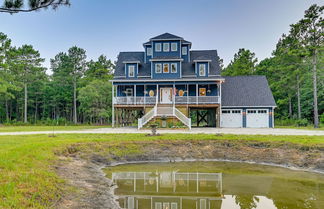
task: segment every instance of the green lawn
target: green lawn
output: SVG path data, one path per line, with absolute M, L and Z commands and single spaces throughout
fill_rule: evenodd
M 276 125 L 275 128 L 290 129 L 298 129 L 313 130 L 324 130 L 324 125 L 322 125 L 318 128 L 314 128 L 313 126 L 300 127 L 294 126 L 282 126 Z
M 82 125 L 78 126 L 37 126 L 0 126 L 0 133 L 3 132 L 17 132 L 36 131 L 53 131 L 53 127 L 55 131 L 68 131 L 77 130 L 92 129 L 101 128 L 112 127 L 110 126 L 93 126 Z
M 78 146 L 79 151 L 83 153 L 94 151 L 98 152 L 103 151 L 104 144 L 117 145 L 122 142 L 127 141 L 162 140 L 252 140 L 264 142 L 285 143 L 287 142 L 304 146 L 316 146 L 324 147 L 324 136 L 248 136 L 244 135 L 240 136 L 236 135 L 210 135 L 200 134 L 196 135 L 176 134 L 166 134 L 161 136 L 151 137 L 147 137 L 143 134 L 60 134 L 55 137 L 50 137 L 46 135 L 5 136 L 0 136 L 0 208 L 47 208 L 52 207 L 54 203 L 60 199 L 60 195 L 65 192 L 67 188 L 63 186 L 63 181 L 55 174 L 53 166 L 59 157 L 53 153 L 63 153 L 67 146 L 76 143 L 81 143 L 82 146 Z M 115 152 L 121 152 L 126 153 L 136 149 L 136 146 L 130 146 L 126 148 L 122 146 L 113 146 L 112 150 Z

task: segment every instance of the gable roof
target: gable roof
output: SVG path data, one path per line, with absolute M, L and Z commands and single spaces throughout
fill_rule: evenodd
M 216 76 L 220 77 L 220 69 L 219 58 L 216 50 L 194 50 L 190 51 L 190 62 L 182 62 L 182 77 L 191 76 L 195 76 L 196 74 L 195 69 L 195 65 L 193 61 L 198 59 L 203 58 L 206 60 L 212 60 L 209 64 L 210 67 L 209 72 L 209 77 Z M 114 74 L 114 77 L 121 77 L 125 76 L 125 62 L 132 61 L 139 61 L 138 76 L 144 76 L 151 77 L 151 68 L 150 63 L 144 63 L 144 52 L 119 52 L 118 58 Z
M 169 33 L 165 33 L 160 35 L 159 35 L 152 38 L 149 40 L 183 40 L 183 38 Z
M 266 78 L 265 76 L 256 76 L 224 76 L 225 81 L 222 85 L 222 107 L 256 107 L 261 106 L 266 107 L 270 107 L 276 106 L 276 104 Z

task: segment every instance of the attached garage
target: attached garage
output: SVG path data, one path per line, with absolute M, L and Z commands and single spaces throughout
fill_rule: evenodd
M 246 112 L 246 127 L 251 128 L 265 128 L 269 127 L 269 113 L 267 109 L 247 109 Z
M 232 109 L 228 109 L 226 110 L 222 110 L 221 121 L 221 127 L 236 128 L 243 127 L 243 121 L 242 110 Z
M 274 110 L 276 106 L 273 96 L 268 84 L 267 80 L 265 76 L 224 76 L 225 82 L 221 86 L 221 105 L 222 111 L 220 117 L 220 122 L 221 127 L 265 128 L 274 127 Z

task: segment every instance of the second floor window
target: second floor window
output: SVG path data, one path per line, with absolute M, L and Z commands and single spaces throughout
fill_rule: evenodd
M 169 52 L 170 48 L 170 44 L 168 43 L 163 43 L 163 51 L 165 52 Z
M 129 66 L 128 67 L 128 77 L 134 77 L 135 75 L 135 66 L 131 65 Z
M 155 51 L 157 52 L 161 52 L 161 43 L 155 43 Z
M 177 73 L 177 64 L 176 63 L 172 63 L 171 66 L 171 73 Z
M 177 51 L 177 43 L 171 43 L 171 51 Z
M 187 47 L 182 47 L 182 55 L 187 55 L 188 54 L 187 49 Z
M 147 56 L 152 56 L 152 49 L 153 48 L 149 47 L 147 49 Z
M 165 63 L 164 65 L 163 63 L 163 73 L 169 73 L 169 64 Z
M 204 64 L 199 64 L 199 76 L 206 76 L 206 65 Z
M 155 65 L 155 72 L 157 73 L 161 73 L 162 71 L 162 64 L 158 63 L 156 64 Z

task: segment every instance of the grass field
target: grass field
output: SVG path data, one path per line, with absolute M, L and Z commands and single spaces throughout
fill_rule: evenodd
M 298 144 L 302 146 L 316 146 L 324 147 L 324 136 L 277 136 L 219 135 L 207 135 L 201 134 L 197 135 L 175 134 L 166 134 L 161 136 L 151 137 L 147 137 L 143 134 L 60 134 L 55 137 L 50 137 L 46 135 L 5 136 L 0 136 L 0 208 L 50 208 L 60 199 L 60 195 L 66 192 L 67 188 L 63 186 L 64 182 L 56 176 L 53 166 L 59 158 L 55 153 L 60 153 L 64 151 L 67 146 L 76 143 L 84 144 L 78 152 L 83 152 L 100 151 L 102 143 L 109 143 L 116 145 L 124 141 L 164 140 L 250 140 L 263 142 L 286 143 Z M 117 145 L 114 151 L 127 152 L 135 147 L 129 147 L 120 149 Z M 94 145 L 89 148 L 90 144 Z
M 93 126 L 81 125 L 79 126 L 38 126 L 0 126 L 0 133 L 3 132 L 18 132 L 37 131 L 53 131 L 53 129 L 56 131 L 68 131 L 79 130 L 92 129 L 103 128 L 112 127 L 110 126 Z
M 275 128 L 290 129 L 298 129 L 313 130 L 324 130 L 324 125 L 322 125 L 318 128 L 314 128 L 313 126 L 300 127 L 294 126 L 277 126 L 279 125 L 275 126 Z

